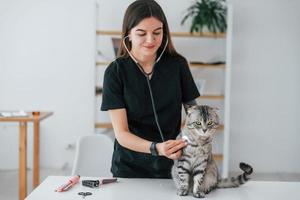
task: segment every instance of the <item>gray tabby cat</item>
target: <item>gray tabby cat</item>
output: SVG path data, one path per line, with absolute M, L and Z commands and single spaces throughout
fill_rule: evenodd
M 185 125 L 177 138 L 183 138 L 187 140 L 188 144 L 183 150 L 181 159 L 175 161 L 172 170 L 172 176 L 177 188 L 177 194 L 181 196 L 187 195 L 191 187 L 194 197 L 200 198 L 204 198 L 207 193 L 216 188 L 224 188 L 237 187 L 249 180 L 249 176 L 253 170 L 251 166 L 244 163 L 240 163 L 240 168 L 244 171 L 241 175 L 227 179 L 221 179 L 218 172 L 217 166 L 212 156 L 212 141 L 219 124 L 219 118 L 214 108 L 203 105 L 195 105 L 187 109 L 187 115 Z

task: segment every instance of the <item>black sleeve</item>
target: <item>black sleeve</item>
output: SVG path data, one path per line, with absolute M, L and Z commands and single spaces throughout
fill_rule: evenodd
M 101 111 L 106 111 L 112 109 L 125 108 L 124 98 L 123 93 L 123 85 L 120 77 L 118 71 L 118 65 L 116 61 L 114 61 L 109 65 L 105 71 L 104 75 L 103 88 L 103 89 Z
M 200 96 L 200 94 L 193 79 L 189 66 L 186 60 L 183 58 L 180 62 L 181 80 L 182 99 L 182 102 L 185 103 L 193 100 Z

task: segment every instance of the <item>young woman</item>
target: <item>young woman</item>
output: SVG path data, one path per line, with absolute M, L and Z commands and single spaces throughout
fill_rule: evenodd
M 123 40 L 119 52 L 119 57 L 109 65 L 105 72 L 103 87 L 103 96 L 101 110 L 109 112 L 116 138 L 114 148 L 111 171 L 115 177 L 140 178 L 171 178 L 170 171 L 173 164 L 173 160 L 180 158 L 181 154 L 181 149 L 186 146 L 185 141 L 181 140 L 176 140 L 176 136 L 179 134 L 181 125 L 181 115 L 182 105 L 194 104 L 196 98 L 200 95 L 197 89 L 193 79 L 186 60 L 180 55 L 175 50 L 171 39 L 167 21 L 162 8 L 153 0 L 138 0 L 129 5 L 124 16 L 122 34 Z

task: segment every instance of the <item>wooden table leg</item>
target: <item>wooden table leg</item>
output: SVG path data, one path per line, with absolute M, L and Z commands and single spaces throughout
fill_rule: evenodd
M 25 122 L 20 122 L 19 127 L 19 198 L 20 200 L 24 200 L 27 195 L 27 170 L 26 172 L 27 164 L 27 123 Z
M 40 127 L 39 122 L 40 121 L 36 120 L 34 122 L 34 147 L 33 164 L 33 188 L 37 187 L 39 184 L 40 177 L 39 174 L 39 157 L 40 137 L 40 131 L 39 133 Z

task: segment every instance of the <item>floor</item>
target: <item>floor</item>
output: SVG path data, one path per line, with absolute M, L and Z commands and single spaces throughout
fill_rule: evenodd
M 0 200 L 18 200 L 18 171 L 16 170 L 5 170 L 0 171 Z M 252 176 L 252 180 L 261 181 L 290 181 L 295 182 L 293 181 L 299 182 L 300 180 L 300 174 L 288 174 L 284 173 L 270 174 L 263 174 L 257 173 Z M 52 175 L 71 175 L 70 171 L 66 170 L 45 169 L 41 169 L 41 180 L 44 180 L 47 176 Z M 28 171 L 28 195 L 32 190 L 31 184 L 32 172 Z

